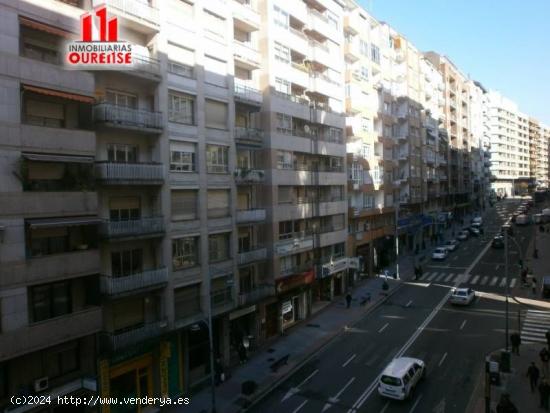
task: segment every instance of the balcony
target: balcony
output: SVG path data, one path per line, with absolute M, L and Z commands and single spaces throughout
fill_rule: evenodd
M 244 265 L 258 261 L 267 260 L 267 248 L 257 245 L 251 247 L 249 251 L 239 252 L 237 258 L 237 265 Z
M 259 69 L 261 61 L 261 57 L 259 52 L 257 48 L 253 47 L 253 45 L 249 43 L 244 43 L 234 39 L 234 46 L 233 50 L 234 59 L 247 69 L 250 70 Z
M 247 82 L 241 79 L 235 78 L 234 81 L 234 96 L 236 100 L 245 103 L 256 105 L 262 105 L 263 97 L 261 91 L 253 87 Z
M 102 334 L 101 338 L 109 350 L 114 352 L 124 348 L 144 341 L 150 339 L 152 339 L 161 335 L 167 326 L 167 321 L 165 320 L 164 320 L 143 324 L 138 327 L 119 332 L 106 332 Z
M 264 170 L 254 169 L 246 169 L 240 168 L 235 170 L 234 174 L 236 183 L 241 185 L 246 184 L 258 184 L 264 182 L 265 174 Z
M 161 133 L 163 128 L 163 120 L 162 113 L 119 106 L 109 103 L 101 103 L 94 106 L 94 120 L 95 122 L 106 126 L 130 130 L 142 133 Z
M 307 28 L 318 33 L 323 36 L 328 37 L 333 40 L 339 39 L 339 31 L 330 24 L 328 19 L 325 15 L 314 9 L 308 7 L 308 19 Z
M 98 162 L 96 165 L 96 176 L 103 184 L 110 185 L 162 185 L 164 178 L 164 169 L 162 164 L 130 163 Z
M 320 42 L 314 40 L 310 40 L 309 43 L 308 59 L 319 63 L 325 66 L 331 65 L 331 55 L 330 50 L 328 46 Z
M 347 13 L 344 17 L 344 27 L 347 32 L 355 34 L 359 34 L 365 25 L 365 21 L 361 18 L 357 12 L 351 12 Z
M 275 287 L 273 284 L 262 284 L 257 286 L 251 290 L 246 292 L 240 292 L 238 296 L 238 302 L 239 306 L 251 305 L 265 298 L 273 296 L 276 294 Z
M 168 272 L 166 268 L 160 268 L 158 269 L 148 270 L 143 272 L 121 277 L 102 276 L 100 285 L 102 293 L 108 296 L 113 296 L 130 293 L 136 291 L 140 291 L 151 288 L 159 288 L 168 282 Z
M 276 243 L 276 251 L 277 255 L 282 256 L 293 254 L 303 251 L 311 250 L 314 244 L 313 241 L 313 236 L 309 233 L 302 231 L 303 232 L 288 234 L 284 234 L 290 238 L 281 240 Z
M 257 128 L 235 127 L 234 132 L 234 137 L 235 143 L 248 146 L 253 146 L 262 147 L 264 134 L 263 130 Z
M 58 154 L 70 153 L 72 155 L 82 155 L 95 156 L 96 139 L 95 131 L 91 131 L 79 129 L 70 129 L 51 127 L 46 127 L 27 124 L 20 124 L 20 145 L 23 150 L 33 152 L 48 152 Z
M 159 236 L 163 234 L 165 230 L 164 225 L 164 219 L 161 215 L 156 217 L 150 217 L 124 221 L 114 221 L 108 220 L 103 223 L 101 227 L 101 233 L 103 237 L 111 239 L 114 238 L 137 237 L 141 238 Z
M 151 6 L 147 0 L 143 1 L 127 0 L 92 0 L 92 7 L 94 8 L 104 4 L 108 6 L 108 10 L 120 16 L 124 21 L 122 25 L 120 21 L 118 26 L 127 26 L 135 30 L 146 33 L 153 33 L 158 31 L 160 27 L 159 10 L 156 8 Z
M 345 57 L 352 62 L 354 62 L 360 59 L 361 55 L 357 41 L 346 41 L 344 50 L 345 52 Z
M 0 336 L 0 360 L 9 359 L 72 340 L 94 334 L 100 330 L 102 325 L 102 311 L 100 307 L 94 307 L 84 310 L 36 323 L 11 331 L 4 330 Z
M 237 224 L 263 222 L 266 218 L 266 209 L 250 209 L 248 210 L 238 210 L 236 220 L 237 218 Z
M 143 78 L 159 81 L 162 79 L 160 64 L 160 60 L 149 56 L 135 53 L 132 57 L 133 64 L 132 66 L 132 70 L 123 72 L 134 75 Z
M 301 274 L 312 270 L 312 264 L 306 263 L 307 264 L 296 265 L 289 267 L 280 269 L 280 275 L 283 277 L 293 275 Z
M 261 22 L 260 16 L 258 12 L 254 10 L 252 6 L 246 2 L 236 1 L 232 2 L 233 15 L 235 26 L 241 30 L 248 32 L 259 30 Z

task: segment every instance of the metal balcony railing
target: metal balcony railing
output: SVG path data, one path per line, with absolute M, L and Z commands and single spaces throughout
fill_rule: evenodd
M 109 7 L 115 9 L 123 14 L 131 16 L 137 20 L 141 20 L 147 23 L 155 26 L 159 26 L 159 10 L 156 8 L 151 6 L 147 0 L 135 1 L 137 0 L 93 0 L 93 6 L 95 7 L 102 4 L 105 4 Z
M 264 246 L 256 245 L 251 247 L 248 251 L 240 251 L 237 257 L 238 265 L 244 265 L 252 262 L 264 260 L 267 258 L 267 250 Z
M 162 182 L 164 178 L 164 169 L 162 164 L 132 163 L 102 162 L 98 162 L 96 165 L 96 176 L 100 179 L 117 181 L 115 180 L 132 181 L 143 181 Z
M 264 134 L 263 130 L 257 128 L 239 127 L 234 127 L 234 138 L 236 143 L 249 143 L 260 144 L 263 142 L 263 138 Z
M 255 287 L 249 291 L 239 293 L 238 300 L 239 305 L 243 305 L 252 304 L 258 301 L 267 297 L 274 296 L 275 294 L 275 286 L 272 284 L 262 284 Z
M 143 55 L 135 54 L 132 56 L 133 64 L 133 68 L 134 70 L 147 73 L 147 74 L 160 75 L 160 60 L 149 56 Z
M 250 209 L 248 210 L 237 210 L 237 223 L 260 222 L 265 221 L 266 217 L 266 209 Z
M 106 220 L 101 227 L 101 232 L 104 237 L 111 238 L 130 236 L 138 236 L 161 233 L 165 231 L 164 224 L 164 220 L 162 216 L 158 216 L 156 217 L 152 217 L 136 219 L 133 220 L 119 221 Z
M 247 169 L 239 168 L 235 170 L 234 175 L 236 183 L 259 183 L 263 182 L 265 178 L 265 174 L 264 170 L 256 169 Z
M 251 86 L 244 81 L 236 78 L 234 81 L 234 93 L 236 98 L 249 102 L 253 102 L 258 104 L 262 103 L 263 98 L 262 94 L 260 90 Z
M 105 333 L 103 333 L 111 347 L 112 351 L 116 351 L 134 344 L 142 342 L 142 341 L 156 337 L 162 333 L 167 324 L 166 320 L 161 320 L 150 323 L 146 323 L 136 327 L 130 328 L 124 331 Z
M 101 276 L 101 291 L 102 293 L 110 296 L 143 289 L 148 287 L 165 284 L 168 280 L 168 272 L 166 268 L 159 268 L 157 269 L 147 270 L 142 272 L 121 277 L 105 276 Z
M 162 117 L 162 113 L 131 108 L 104 102 L 94 106 L 94 120 L 98 123 L 107 123 L 114 124 L 120 127 L 126 126 L 161 130 L 163 128 Z

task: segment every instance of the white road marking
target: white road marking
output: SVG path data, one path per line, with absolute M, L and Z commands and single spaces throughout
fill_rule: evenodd
M 449 282 L 455 275 L 454 273 L 450 273 L 445 279 L 444 282 Z
M 293 412 L 293 413 L 297 413 L 308 401 L 307 399 L 303 401 Z
M 498 263 L 495 268 L 495 270 L 498 270 L 500 265 Z
M 464 320 L 461 325 L 459 329 L 462 330 L 467 322 L 467 320 Z
M 435 281 L 437 282 L 441 282 L 446 275 L 446 273 L 441 273 L 436 279 Z
M 406 305 L 405 307 L 407 308 L 411 306 L 409 305 L 411 305 L 413 301 L 411 299 Z
M 501 280 L 500 285 L 499 283 L 499 287 L 505 287 L 506 285 L 506 278 L 503 277 Z
M 302 386 L 315 375 L 317 374 L 319 370 L 317 369 L 314 371 L 306 378 L 299 384 L 297 386 L 290 389 L 289 390 L 281 400 L 281 403 L 285 401 L 292 396 L 300 391 L 300 387 Z
M 495 286 L 498 280 L 498 277 L 496 276 L 494 276 L 491 281 L 490 284 L 490 286 Z
M 419 403 L 422 397 L 422 394 L 420 395 L 419 396 L 409 412 L 409 413 L 413 413 L 413 412 Z
M 358 355 L 354 354 L 341 366 L 343 367 L 345 367 Z
M 388 327 L 389 323 L 387 323 L 377 332 L 380 333 L 386 329 Z
M 453 262 L 454 261 L 458 260 L 458 256 L 456 256 L 453 258 Z
M 469 274 L 464 274 L 466 273 L 462 274 L 461 273 L 461 277 L 459 277 L 460 282 L 465 283 L 467 283 L 471 277 L 472 275 L 468 273 Z
M 438 365 L 440 368 L 446 358 L 447 356 L 447 351 L 442 357 Z
M 483 276 L 481 282 L 480 280 L 480 285 L 485 285 L 487 282 L 489 278 L 488 276 Z
M 424 273 L 420 278 L 420 280 L 424 280 L 428 277 L 430 273 Z
M 332 405 L 339 402 L 339 398 L 344 391 L 352 384 L 356 377 L 352 377 L 342 389 L 334 396 L 329 398 L 329 400 L 324 406 L 322 412 L 324 412 L 329 409 Z
M 385 412 L 389 406 L 390 404 L 389 400 L 388 403 L 387 401 L 383 408 L 380 412 L 381 413 L 385 413 Z
M 478 275 L 474 276 L 470 283 L 470 284 L 474 285 L 477 284 L 477 280 L 478 281 L 480 277 L 481 276 Z
M 433 274 L 429 276 L 431 277 L 428 277 L 428 281 L 432 281 L 433 279 L 437 277 L 438 273 L 439 272 L 433 272 L 435 273 L 431 273 Z

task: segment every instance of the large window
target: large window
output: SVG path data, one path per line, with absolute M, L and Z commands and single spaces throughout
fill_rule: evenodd
M 290 49 L 287 47 L 277 42 L 275 42 L 275 59 L 285 63 L 290 64 L 291 59 L 290 54 Z
M 276 77 L 275 80 L 275 88 L 277 92 L 287 95 L 291 95 L 291 85 L 289 81 L 281 78 Z
M 117 106 L 126 107 L 136 109 L 138 100 L 137 95 L 124 92 L 112 90 L 106 90 L 106 101 Z
M 291 116 L 285 114 L 279 113 L 276 114 L 277 120 L 277 132 L 286 134 L 291 135 L 292 133 L 292 120 Z
M 368 47 L 368 43 L 362 40 L 360 40 L 360 53 L 365 56 L 368 56 L 369 51 Z
M 379 47 L 375 45 L 371 45 L 371 57 L 372 61 L 376 62 L 376 63 L 380 64 L 380 54 Z
M 278 169 L 293 169 L 293 153 L 289 151 L 285 151 L 279 150 L 277 153 L 277 165 Z
M 137 145 L 121 144 L 108 144 L 107 146 L 108 162 L 127 163 L 136 163 L 138 159 L 138 149 Z
M 140 249 L 133 249 L 131 250 L 127 250 L 111 252 L 111 259 L 112 277 L 121 277 L 141 273 L 143 270 L 143 251 Z
M 24 26 L 20 26 L 21 50 L 21 55 L 33 59 L 54 64 L 59 64 L 59 54 L 58 50 L 59 38 L 56 36 L 45 32 L 32 29 Z
M 172 221 L 187 220 L 192 220 L 197 219 L 197 200 L 198 190 L 171 190 L 171 211 Z
M 169 98 L 168 106 L 169 114 L 169 121 L 178 123 L 194 125 L 195 124 L 194 117 L 194 110 L 195 98 L 194 96 L 176 92 L 171 91 L 168 96 Z
M 370 208 L 374 208 L 374 196 L 369 194 L 363 193 L 363 208 L 370 209 Z
M 61 128 L 66 126 L 66 107 L 63 103 L 43 100 L 38 97 L 36 98 L 32 97 L 26 99 L 24 103 L 25 115 L 25 122 L 30 124 L 51 127 L 56 127 Z
M 185 237 L 185 238 L 172 239 L 172 260 L 174 270 L 199 265 L 199 257 L 198 253 L 199 237 Z
M 227 103 L 206 99 L 205 102 L 205 119 L 206 127 L 220 129 L 227 129 L 228 108 Z
M 140 207 L 140 197 L 114 197 L 109 200 L 110 216 L 110 221 L 124 221 L 135 220 L 140 219 L 141 214 Z
M 37 322 L 67 314 L 71 312 L 70 285 L 68 281 L 30 287 L 31 309 L 32 322 Z
M 174 43 L 168 42 L 167 50 L 168 58 L 168 72 L 178 75 L 191 78 L 194 78 L 195 55 L 195 51 Z
M 209 235 L 209 261 L 214 262 L 226 260 L 230 258 L 229 249 L 230 242 L 229 241 L 230 237 L 230 233 L 221 234 Z
M 206 151 L 207 173 L 228 173 L 228 147 L 224 146 L 216 145 L 206 145 Z
M 200 300 L 201 296 L 200 291 L 200 284 L 198 285 L 188 286 L 176 289 L 174 291 L 175 318 L 178 319 L 184 318 L 200 313 Z
M 196 148 L 196 144 L 192 143 L 182 142 L 171 142 L 170 147 L 170 172 L 194 172 L 196 169 L 195 156 Z
M 204 11 L 203 16 L 205 20 L 204 26 L 207 32 L 211 33 L 220 38 L 224 38 L 226 30 L 225 29 L 225 19 L 207 10 L 202 10 Z
M 286 29 L 288 29 L 289 25 L 289 14 L 278 6 L 274 5 L 274 20 L 275 24 L 280 26 Z
M 230 191 L 222 189 L 218 189 L 214 190 L 208 190 L 207 196 L 207 200 L 208 218 L 219 218 L 226 217 L 230 215 Z

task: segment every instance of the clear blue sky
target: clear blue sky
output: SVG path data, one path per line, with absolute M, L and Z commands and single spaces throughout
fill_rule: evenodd
M 415 44 L 421 51 L 433 50 L 446 55 L 467 75 L 483 84 L 486 88 L 495 89 L 516 102 L 521 110 L 550 126 L 550 0 L 378 0 L 358 0 L 378 20 L 385 21 Z

